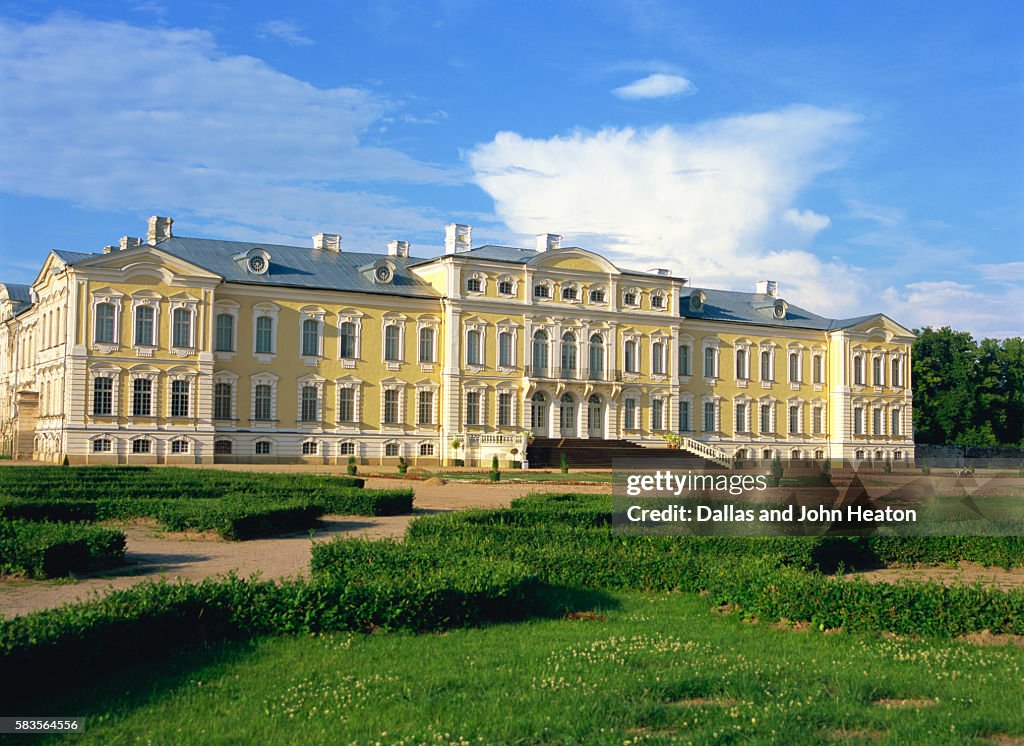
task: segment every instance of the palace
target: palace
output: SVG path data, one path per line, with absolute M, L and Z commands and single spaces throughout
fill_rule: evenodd
M 447 225 L 444 254 L 432 259 L 410 257 L 408 241 L 391 241 L 382 253 L 344 250 L 339 235 L 320 233 L 305 247 L 178 237 L 168 217 L 152 217 L 146 239 L 126 237 L 97 254 L 52 250 L 32 285 L 0 284 L 0 452 L 19 458 L 76 463 L 347 462 L 386 463 L 490 465 L 493 454 L 505 464 L 523 460 L 529 438 L 601 439 L 663 448 L 669 442 L 710 460 L 784 458 L 901 459 L 912 457 L 910 332 L 881 313 L 846 319 L 828 319 L 785 301 L 773 281 L 759 282 L 754 293 L 697 288 L 666 270 L 636 271 L 619 268 L 595 252 L 561 245 L 561 236 L 543 233 L 534 249 L 472 244 L 469 225 Z

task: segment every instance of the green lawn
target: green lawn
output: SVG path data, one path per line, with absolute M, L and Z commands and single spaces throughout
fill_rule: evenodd
M 830 741 L 939 744 L 1024 735 L 1024 648 L 1008 646 L 979 647 L 951 641 L 918 641 L 853 634 L 791 631 L 711 613 L 708 600 L 694 594 L 596 594 L 606 619 L 537 621 L 419 636 L 402 633 L 278 637 L 219 644 L 98 678 L 95 687 L 19 705 L 19 713 L 85 715 L 89 721 L 76 743 L 421 743 L 758 743 L 813 744 Z

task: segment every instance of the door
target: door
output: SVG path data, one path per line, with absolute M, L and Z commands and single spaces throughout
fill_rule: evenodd
M 575 403 L 573 397 L 567 393 L 562 396 L 560 400 L 560 435 L 563 437 L 576 437 L 576 412 Z
M 541 392 L 536 392 L 531 399 L 531 431 L 535 437 L 548 437 L 548 404 L 546 396 Z
M 603 438 L 602 404 L 599 396 L 595 395 L 591 395 L 588 400 L 588 436 L 591 438 Z

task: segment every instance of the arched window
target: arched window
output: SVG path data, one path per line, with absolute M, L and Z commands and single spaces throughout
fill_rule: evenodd
M 341 444 L 339 450 L 340 455 L 355 455 L 355 444 L 350 441 Z
M 546 332 L 542 330 L 538 330 L 534 335 L 533 340 L 533 366 L 535 374 L 546 375 L 546 371 L 548 366 L 548 336 Z
M 791 382 L 799 382 L 801 378 L 800 373 L 800 353 L 794 351 L 789 354 L 789 376 Z
M 115 306 L 110 303 L 98 303 L 95 308 L 95 341 L 99 343 L 113 343 L 115 340 Z
M 466 361 L 468 365 L 481 365 L 481 333 L 477 330 L 469 330 L 467 333 L 467 346 Z
M 545 420 L 546 416 L 547 399 L 544 393 L 540 392 L 536 392 L 531 398 L 531 427 L 536 428 L 544 427 L 546 424 Z
M 269 316 L 260 316 L 256 318 L 255 329 L 255 352 L 258 354 L 272 354 L 274 351 L 273 336 L 273 318 Z
M 601 335 L 597 334 L 593 334 L 590 338 L 589 349 L 589 367 L 591 378 L 600 378 L 604 368 L 604 341 Z
M 434 356 L 434 330 L 429 327 L 422 327 L 419 333 L 419 362 L 424 363 L 433 362 Z
M 637 342 L 634 340 L 626 340 L 624 348 L 624 367 L 627 372 L 638 372 L 637 357 Z
M 340 326 L 340 355 L 342 358 L 353 359 L 356 357 L 356 328 L 354 322 L 343 322 Z
M 738 349 L 736 352 L 736 373 L 735 373 L 737 380 L 742 380 L 747 378 L 747 351 L 744 349 Z
M 499 365 L 504 366 L 512 366 L 512 336 L 510 332 L 503 331 L 498 334 Z
M 216 440 L 214 444 L 214 453 L 218 455 L 231 455 L 233 450 L 233 445 L 232 441 L 220 439 L 222 440 Z
M 320 322 L 314 319 L 305 319 L 302 324 L 302 355 L 308 357 L 320 356 Z
M 762 350 L 760 356 L 761 366 L 761 381 L 769 381 L 773 380 L 772 359 L 771 352 L 767 350 Z
M 573 397 L 567 393 L 562 395 L 560 402 L 560 426 L 563 430 L 571 430 L 575 428 L 575 403 Z
M 820 384 L 824 382 L 823 355 L 817 354 L 812 357 L 813 363 L 813 380 L 815 384 Z
M 561 361 L 562 373 L 562 377 L 571 377 L 576 368 L 577 362 L 577 342 L 575 334 L 571 332 L 565 332 L 562 337 Z

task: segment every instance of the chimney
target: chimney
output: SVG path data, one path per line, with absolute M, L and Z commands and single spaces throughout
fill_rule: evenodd
M 142 245 L 142 239 L 137 237 L 121 236 L 118 249 L 123 250 L 137 247 Z
M 103 247 L 103 253 L 108 254 L 113 252 L 119 250 L 119 247 L 114 245 L 108 245 Z
M 560 248 L 562 237 L 561 235 L 545 233 L 536 235 L 536 249 L 541 252 L 548 251 L 552 251 Z
M 450 223 L 445 226 L 445 254 L 455 254 L 469 251 L 472 247 L 471 237 L 472 231 L 472 226 L 462 224 Z
M 767 280 L 761 280 L 756 282 L 756 292 L 759 294 L 764 294 L 773 297 L 777 297 L 778 293 L 778 285 L 777 281 Z
M 317 233 L 312 237 L 313 241 L 313 248 L 317 250 L 334 251 L 332 252 L 341 253 L 341 244 L 342 236 L 337 234 Z
M 656 268 L 649 270 L 649 272 L 661 276 L 667 277 L 672 275 L 672 270 L 667 268 Z
M 389 256 L 404 258 L 409 258 L 409 242 L 402 240 L 394 240 L 387 243 L 387 252 Z
M 154 245 L 158 242 L 172 237 L 172 229 L 173 219 L 169 217 L 151 216 L 148 221 L 147 243 Z

